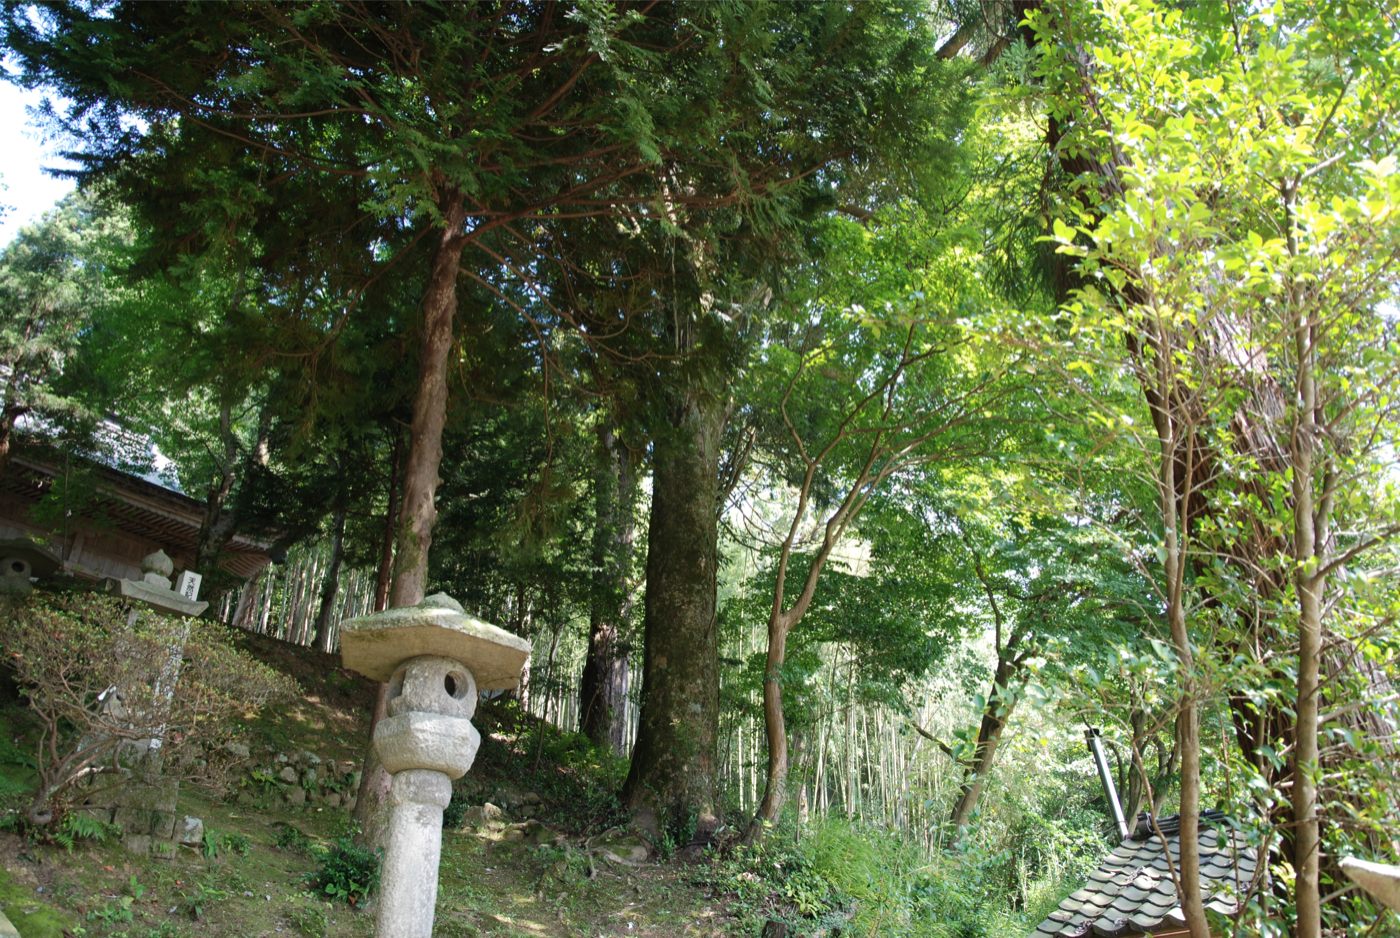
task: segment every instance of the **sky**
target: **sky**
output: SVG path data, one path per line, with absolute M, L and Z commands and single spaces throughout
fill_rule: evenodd
M 25 91 L 5 81 L 0 81 L 0 187 L 0 208 L 4 209 L 0 221 L 0 248 L 8 245 L 23 226 L 36 220 L 74 187 L 71 180 L 56 178 L 44 172 L 43 167 L 63 165 L 55 155 L 56 147 L 44 144 L 41 131 L 34 125 L 26 107 L 39 104 L 43 93 Z

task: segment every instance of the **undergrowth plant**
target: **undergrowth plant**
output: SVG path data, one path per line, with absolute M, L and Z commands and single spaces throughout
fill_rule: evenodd
M 73 812 L 64 815 L 60 821 L 51 828 L 50 837 L 53 842 L 63 847 L 69 854 L 81 841 L 100 845 L 115 842 L 123 832 L 119 826 L 88 814 Z
M 826 876 L 816 869 L 805 846 L 792 839 L 790 831 L 780 830 L 754 845 L 739 845 L 717 857 L 702 878 L 705 886 L 725 900 L 726 907 L 739 919 L 739 932 L 755 935 L 769 919 L 787 925 L 792 934 L 802 935 L 838 927 L 848 919 L 850 899 Z
M 313 854 L 318 861 L 318 869 L 307 875 L 307 883 L 316 894 L 357 906 L 378 887 L 381 858 L 379 852 L 357 843 L 351 835 L 346 834 L 337 838 L 332 844 L 314 849 Z

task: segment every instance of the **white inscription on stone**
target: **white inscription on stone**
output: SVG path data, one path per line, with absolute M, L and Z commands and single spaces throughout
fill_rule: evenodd
M 190 571 L 183 571 L 177 579 L 175 591 L 190 601 L 197 601 L 200 587 L 202 580 L 202 575 Z

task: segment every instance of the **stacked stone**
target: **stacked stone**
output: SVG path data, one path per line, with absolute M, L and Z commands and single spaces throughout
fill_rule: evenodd
M 280 752 L 268 756 L 245 775 L 247 782 L 274 778 L 284 802 L 295 806 L 310 805 L 350 809 L 354 809 L 361 776 L 358 765 L 353 762 L 321 757 L 308 749 L 292 753 Z M 239 746 L 236 754 L 248 759 L 251 755 L 246 747 Z

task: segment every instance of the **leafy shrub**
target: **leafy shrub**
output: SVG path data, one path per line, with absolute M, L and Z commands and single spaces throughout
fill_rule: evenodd
M 291 824 L 279 823 L 277 827 L 277 832 L 274 843 L 276 847 L 299 853 L 309 853 L 312 847 L 312 840 L 302 831 Z
M 758 844 L 736 846 L 712 866 L 706 877 L 708 887 L 727 899 L 726 904 L 740 919 L 739 931 L 754 933 L 769 919 L 788 924 L 796 934 L 818 932 L 839 925 L 847 919 L 849 899 L 824 875 L 815 868 L 805 848 L 780 832 L 774 832 Z
M 205 860 L 214 860 L 221 854 L 231 854 L 242 857 L 249 853 L 251 846 L 251 840 L 245 835 L 238 832 L 220 831 L 206 826 L 202 844 Z
M 918 914 L 921 858 L 917 848 L 884 831 L 864 827 L 840 820 L 830 819 L 816 827 L 803 844 L 814 872 L 825 878 L 854 901 L 851 934 L 872 936 L 908 932 L 911 920 Z
M 316 850 L 319 868 L 307 876 L 307 882 L 314 891 L 329 898 L 357 905 L 377 888 L 380 870 L 380 856 L 378 852 L 355 842 L 351 835 L 342 835 L 329 846 Z
M 617 797 L 628 772 L 628 761 L 592 744 L 584 735 L 560 730 L 521 710 L 516 700 L 483 702 L 475 720 L 484 737 L 473 769 L 454 791 L 454 799 L 465 792 L 468 804 L 492 799 L 493 792 L 479 790 L 475 779 L 496 775 L 508 775 L 519 790 L 537 793 L 542 798 L 534 816 L 551 827 L 578 834 L 595 834 L 628 821 Z
M 105 904 L 96 908 L 88 914 L 88 919 L 110 926 L 130 923 L 134 921 L 134 905 L 145 895 L 146 887 L 137 880 L 136 875 L 131 875 L 126 894 L 112 899 Z
M 237 651 L 223 625 L 158 614 L 116 598 L 88 592 L 35 593 L 21 599 L 7 598 L 0 619 L 0 644 L 39 723 L 45 740 L 35 767 L 40 780 L 27 811 L 32 825 L 48 825 L 62 818 L 76 784 L 121 777 L 131 751 L 144 752 L 147 739 L 161 739 L 159 768 L 166 774 L 208 778 L 221 746 L 233 733 L 236 719 L 270 702 L 291 696 L 294 686 L 288 679 Z

